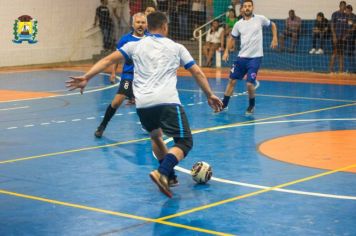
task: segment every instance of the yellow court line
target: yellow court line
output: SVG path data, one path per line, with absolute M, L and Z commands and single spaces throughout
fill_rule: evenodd
M 350 103 L 352 104 L 347 104 L 329 107 L 313 110 L 289 114 L 280 115 L 264 118 L 242 122 L 235 123 L 227 125 L 217 126 L 209 128 L 204 128 L 191 132 L 194 134 L 203 132 L 207 131 L 211 131 L 218 130 L 222 129 L 235 127 L 244 124 L 246 124 L 258 122 L 275 119 L 288 117 L 302 115 L 317 112 L 335 109 L 352 106 L 355 106 L 356 104 L 356 103 Z
M 179 224 L 165 221 L 165 220 L 195 212 L 230 202 L 271 191 L 278 188 L 282 188 L 287 186 L 317 178 L 344 170 L 356 167 L 356 163 L 355 165 L 345 167 L 335 170 L 326 172 L 312 176 L 290 182 L 265 189 L 221 201 L 178 213 L 156 219 L 147 218 L 123 213 L 106 210 L 102 209 L 64 202 L 42 198 L 8 191 L 0 189 L 0 193 L 34 200 L 82 209 L 113 215 L 146 221 L 149 222 L 158 223 L 181 228 L 217 235 L 231 235 L 223 233 Z M 206 131 L 211 131 L 226 128 L 235 127 L 242 124 L 250 123 L 279 118 L 311 113 L 356 105 L 356 103 L 325 108 L 290 114 L 275 116 L 251 121 L 235 123 L 235 124 L 212 127 L 194 131 L 194 133 L 198 133 Z M 21 158 L 0 162 L 0 164 L 8 163 L 27 160 L 44 157 L 57 155 L 77 152 L 115 146 L 125 144 L 149 140 L 149 138 L 144 138 L 124 142 L 120 142 L 106 145 L 97 146 L 65 151 L 61 152 L 46 154 L 36 156 Z
M 104 145 L 87 147 L 85 148 L 75 149 L 59 152 L 45 154 L 27 157 L 19 158 L 10 160 L 0 161 L 0 164 L 4 164 L 16 162 L 23 161 L 40 158 L 53 156 L 57 155 L 61 155 L 65 154 L 78 152 L 92 150 L 103 148 L 111 147 L 116 146 L 144 141 L 150 140 L 150 138 L 143 138 L 141 139 L 132 140 L 126 141 L 113 143 Z
M 281 115 L 264 118 L 242 122 L 239 122 L 227 125 L 217 126 L 208 128 L 204 128 L 192 131 L 193 134 L 223 129 L 237 127 L 240 125 L 253 123 L 263 121 L 275 119 L 288 117 L 306 114 L 323 111 L 346 107 L 352 106 L 356 105 L 356 103 L 350 103 L 352 104 L 347 104 L 336 106 L 329 107 L 301 112 Z M 140 139 L 132 140 L 97 146 L 87 147 L 85 148 L 75 149 L 59 152 L 45 154 L 27 157 L 12 159 L 10 160 L 0 161 L 0 164 L 4 164 L 17 162 L 52 156 L 72 153 L 91 150 L 116 146 L 144 141 L 150 140 L 150 138 L 144 138 Z
M 34 200 L 59 205 L 75 208 L 80 209 L 96 212 L 127 218 L 144 221 L 153 223 L 157 223 L 161 224 L 189 230 L 196 231 L 208 234 L 226 236 L 232 236 L 232 234 L 224 233 L 216 231 L 185 225 L 166 221 L 158 220 L 150 218 L 133 215 L 124 213 L 107 210 L 78 204 L 76 204 L 60 201 L 44 198 L 8 191 L 0 189 L 0 194 L 10 195 L 22 198 Z
M 192 213 L 210 208 L 242 199 L 258 195 L 267 192 L 293 185 L 299 183 L 304 182 L 325 176 L 342 171 L 350 169 L 356 168 L 356 164 L 351 165 L 347 166 L 344 167 L 314 175 L 300 179 L 285 183 L 279 185 L 264 189 L 253 192 L 239 196 L 238 196 L 220 201 L 213 203 L 194 208 L 178 213 L 170 215 L 160 218 L 156 219 L 159 221 L 163 221 L 174 218 Z
M 346 100 L 338 99 L 326 98 L 308 97 L 292 96 L 284 95 L 280 95 L 264 94 L 256 93 L 256 96 L 270 97 L 274 98 L 278 98 L 295 99 L 307 100 L 326 101 L 331 101 L 348 103 L 351 102 L 356 102 L 355 100 Z M 203 92 L 200 90 L 180 89 L 179 89 L 179 91 L 188 92 Z M 223 94 L 226 92 L 222 91 L 224 92 L 214 92 L 217 94 Z M 238 95 L 238 93 L 234 93 L 232 97 L 234 97 L 234 95 Z M 246 95 L 247 97 L 247 94 Z

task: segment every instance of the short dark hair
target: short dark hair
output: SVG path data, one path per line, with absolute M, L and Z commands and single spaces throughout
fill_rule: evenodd
M 249 2 L 253 5 L 254 5 L 253 0 L 244 0 L 241 5 L 241 7 L 244 3 Z
M 316 15 L 323 18 L 324 18 L 324 16 L 323 12 L 320 12 Z
M 160 28 L 165 24 L 169 22 L 168 21 L 167 17 L 163 12 L 157 11 L 152 13 L 147 16 L 148 29 L 149 31 L 154 30 L 156 30 Z
M 346 9 L 348 9 L 352 11 L 353 11 L 353 9 L 352 4 L 351 6 L 350 4 L 346 6 Z
M 346 6 L 346 1 L 340 1 L 339 5 L 343 5 L 342 4 Z

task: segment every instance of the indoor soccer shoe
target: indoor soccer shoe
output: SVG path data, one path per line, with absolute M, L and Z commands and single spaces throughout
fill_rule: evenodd
M 249 116 L 253 114 L 254 112 L 254 106 L 249 106 L 246 111 L 245 114 L 245 115 Z
M 105 129 L 105 127 L 101 126 L 99 126 L 95 132 L 94 134 L 96 136 L 94 137 L 101 138 Z
M 166 176 L 159 173 L 158 170 L 155 170 L 150 173 L 150 177 L 152 180 L 158 187 L 160 191 L 170 198 L 173 196 L 171 191 L 170 190 L 169 186 L 168 179 Z
M 175 175 L 171 178 L 169 178 L 169 187 L 175 187 L 179 185 L 179 182 L 176 175 Z

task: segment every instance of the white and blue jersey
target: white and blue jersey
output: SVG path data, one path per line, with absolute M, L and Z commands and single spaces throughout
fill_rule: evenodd
M 164 104 L 181 104 L 176 86 L 177 82 L 177 70 L 181 65 L 188 69 L 192 67 L 196 63 L 185 47 L 163 36 L 154 34 L 155 35 L 149 35 L 137 42 L 131 42 L 127 43 L 122 47 L 119 50 L 125 58 L 127 60 L 131 59 L 133 61 L 135 68 L 134 72 L 133 89 L 137 108 L 146 108 Z
M 260 15 L 253 15 L 249 20 L 242 19 L 236 22 L 231 32 L 232 37 L 237 38 L 239 35 L 241 39 L 241 48 L 238 55 L 237 59 L 232 66 L 230 74 L 230 79 L 237 79 L 241 80 L 247 73 L 247 81 L 251 83 L 255 84 L 256 82 L 257 73 L 261 64 L 263 55 L 263 35 L 262 28 L 271 24 L 270 20 L 264 16 Z
M 134 65 L 131 59 L 125 60 L 125 63 L 124 63 L 121 75 L 121 79 L 129 80 L 133 80 L 134 69 Z M 130 32 L 129 34 L 123 35 L 119 41 L 116 46 L 117 50 L 118 50 L 126 44 L 126 43 L 131 42 L 135 42 L 140 40 L 146 36 L 147 36 L 147 32 L 143 37 L 140 37 L 133 35 L 133 32 Z

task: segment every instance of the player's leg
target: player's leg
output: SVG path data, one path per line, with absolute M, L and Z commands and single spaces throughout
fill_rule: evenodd
M 238 59 L 234 62 L 230 71 L 230 78 L 225 90 L 224 95 L 223 102 L 223 108 L 229 107 L 228 106 L 228 104 L 230 99 L 232 95 L 237 82 L 237 80 L 242 80 L 244 76 L 247 72 L 246 67 L 246 60 L 241 58 L 236 58 Z
M 246 84 L 248 93 L 249 100 L 249 104 L 247 109 L 246 110 L 246 115 L 250 115 L 253 114 L 255 106 L 255 90 L 257 75 L 258 71 L 262 61 L 262 60 L 261 56 L 260 58 L 254 58 L 250 59 L 248 65 L 247 80 Z
M 123 102 L 125 100 L 126 96 L 132 96 L 132 81 L 130 80 L 122 80 L 119 87 L 118 91 L 112 102 L 107 108 L 103 119 L 101 123 L 98 127 L 94 134 L 97 138 L 101 138 L 107 126 L 107 125 Z
M 158 169 L 150 173 L 150 176 L 155 183 L 159 186 L 160 190 L 164 193 L 169 197 L 172 197 L 169 187 L 169 176 L 171 176 L 174 170 L 174 167 L 188 154 L 191 149 L 193 145 L 192 135 L 190 129 L 187 117 L 186 116 L 183 107 L 176 105 L 164 105 L 166 106 L 161 106 L 160 125 L 164 133 L 169 136 L 173 137 L 174 142 L 174 146 L 168 150 L 167 154 L 164 157 Z

